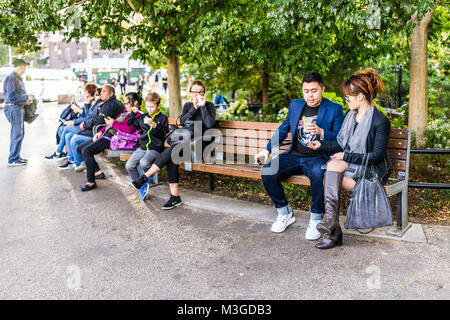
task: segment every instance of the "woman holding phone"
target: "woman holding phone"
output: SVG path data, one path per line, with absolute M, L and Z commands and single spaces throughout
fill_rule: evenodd
M 343 236 L 339 222 L 339 194 L 341 189 L 352 192 L 358 180 L 362 178 L 361 173 L 362 162 L 365 154 L 368 154 L 368 165 L 373 167 L 376 175 L 382 184 L 386 183 L 391 172 L 391 164 L 388 153 L 388 140 L 390 135 L 391 125 L 389 119 L 372 103 L 378 94 L 384 90 L 384 85 L 379 75 L 374 69 L 369 68 L 356 72 L 346 81 L 340 85 L 350 109 L 346 115 L 342 126 L 337 136 L 337 141 L 326 140 L 310 142 L 308 146 L 312 149 L 332 153 L 331 160 L 327 163 L 324 181 L 325 213 L 322 221 L 317 227 L 323 238 L 315 244 L 318 249 L 328 249 L 342 244 Z M 366 171 L 366 178 L 371 178 L 370 173 Z

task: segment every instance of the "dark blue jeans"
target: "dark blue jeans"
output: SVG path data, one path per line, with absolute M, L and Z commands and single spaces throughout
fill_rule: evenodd
M 5 106 L 4 112 L 7 119 L 10 123 L 11 127 L 10 138 L 10 153 L 8 159 L 8 163 L 15 162 L 19 160 L 21 151 L 22 143 L 24 136 L 24 108 L 20 106 L 13 105 Z
M 279 160 L 278 170 L 270 170 L 270 166 L 274 160 L 270 163 L 264 166 L 261 173 L 264 186 L 267 192 L 271 198 L 276 208 L 281 208 L 287 206 L 288 202 L 285 196 L 283 187 L 281 181 L 293 175 L 305 174 L 310 180 L 310 190 L 312 199 L 311 208 L 311 213 L 324 213 L 324 188 L 323 184 L 324 172 L 320 167 L 327 162 L 323 157 L 298 157 L 288 153 L 284 153 L 278 156 Z

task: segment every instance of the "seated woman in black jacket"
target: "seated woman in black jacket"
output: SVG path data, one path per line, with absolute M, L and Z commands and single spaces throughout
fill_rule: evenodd
M 342 244 L 342 233 L 339 223 L 339 193 L 341 188 L 351 192 L 360 177 L 364 154 L 368 154 L 368 165 L 374 167 L 377 178 L 385 185 L 392 170 L 388 152 L 388 143 L 391 127 L 389 119 L 371 103 L 376 98 L 377 94 L 384 90 L 384 86 L 380 77 L 374 69 L 369 68 L 355 72 L 346 82 L 342 83 L 341 87 L 350 109 L 346 115 L 344 122 L 337 136 L 337 141 L 315 141 L 309 144 L 310 148 L 328 153 L 334 153 L 327 165 L 324 181 L 325 203 L 325 212 L 322 222 L 316 227 L 322 234 L 322 238 L 315 246 L 320 249 L 326 249 Z M 370 178 L 371 173 L 367 171 L 366 176 Z
M 202 134 L 208 129 L 213 128 L 215 125 L 216 110 L 214 104 L 205 100 L 205 87 L 201 81 L 193 81 L 190 86 L 189 93 L 192 102 L 188 102 L 184 105 L 180 121 L 182 125 L 189 120 L 198 121 L 202 121 Z M 179 179 L 178 165 L 172 161 L 172 153 L 173 147 L 170 147 L 160 154 L 151 167 L 146 173 L 137 179 L 132 181 L 132 184 L 138 189 L 145 188 L 145 184 L 148 183 L 148 179 L 162 168 L 167 165 L 167 169 L 169 184 L 171 195 L 169 201 L 161 209 L 169 210 L 182 204 L 178 189 Z M 144 190 L 143 200 L 147 200 L 149 188 L 148 187 Z M 207 143 L 203 143 L 202 146 L 204 149 Z

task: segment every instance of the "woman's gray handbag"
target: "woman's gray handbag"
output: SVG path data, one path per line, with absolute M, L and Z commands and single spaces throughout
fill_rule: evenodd
M 366 179 L 366 172 L 368 164 L 368 154 L 365 154 L 363 160 L 362 174 L 359 180 L 356 184 L 352 193 L 352 197 L 349 204 L 344 227 L 348 229 L 371 229 L 387 226 L 393 226 L 392 213 L 389 201 L 384 188 L 377 177 L 373 177 L 373 170 L 371 170 L 372 175 L 370 179 Z
M 181 114 L 176 120 L 176 124 L 171 126 L 171 131 L 168 132 L 165 137 L 167 141 L 171 148 L 172 147 L 180 143 L 182 141 L 177 138 L 173 138 L 173 133 L 176 132 L 182 135 L 185 134 L 189 134 L 191 138 L 191 141 L 194 137 L 194 121 L 189 119 L 190 120 L 186 120 L 182 127 L 179 127 L 179 121 L 181 117 Z

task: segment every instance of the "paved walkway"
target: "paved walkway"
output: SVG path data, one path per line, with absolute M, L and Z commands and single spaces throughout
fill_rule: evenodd
M 270 222 L 249 217 L 226 214 L 204 208 L 196 208 L 190 193 L 186 191 L 182 195 L 187 204 L 168 212 L 162 210 L 166 186 L 159 187 L 151 201 L 143 203 L 135 190 L 109 180 L 99 181 L 99 189 L 81 194 L 79 187 L 86 179 L 85 174 L 58 170 L 55 163 L 44 160 L 43 156 L 54 152 L 58 110 L 55 105 L 47 105 L 39 109 L 40 117 L 30 127 L 27 123 L 23 155 L 31 161 L 28 167 L 8 168 L 6 164 L 9 132 L 9 125 L 0 110 L 0 199 L 2 206 L 0 217 L 0 299 L 350 299 L 450 299 L 449 227 L 423 225 L 426 242 L 414 242 L 364 237 L 347 233 L 344 238 L 344 246 L 331 250 L 321 251 L 314 248 L 313 243 L 304 239 L 303 221 L 281 234 L 270 233 Z

